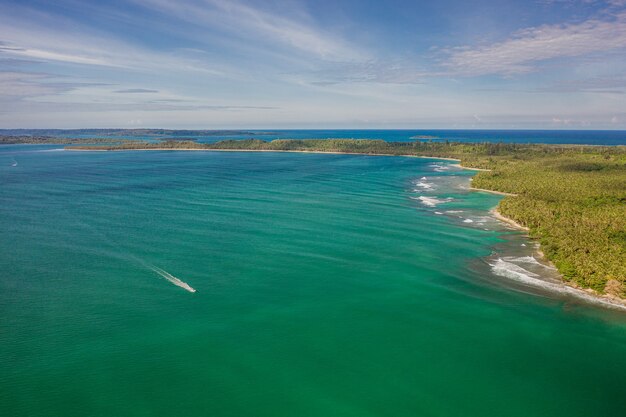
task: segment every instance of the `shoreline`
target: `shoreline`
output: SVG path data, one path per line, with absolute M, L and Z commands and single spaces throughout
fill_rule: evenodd
M 385 156 L 406 157 L 455 161 L 462 161 L 456 158 L 441 157 L 414 155 L 371 153 L 348 152 L 336 151 L 292 150 L 251 149 L 214 149 L 208 148 L 204 149 L 200 148 L 149 148 L 127 149 L 88 149 L 82 148 L 78 149 L 70 147 L 63 148 L 68 151 L 81 152 L 114 152 L 137 151 L 191 151 L 214 152 L 261 152 L 294 153 L 321 154 L 350 155 L 373 156 Z M 464 169 L 490 171 L 485 169 L 463 167 L 459 164 L 453 164 Z
M 520 224 L 514 220 L 509 218 L 505 216 L 500 213 L 497 206 L 492 208 L 489 212 L 493 217 L 502 222 L 516 229 L 522 231 L 527 232 L 531 229 Z M 484 190 L 476 189 L 482 191 Z
M 77 152 L 113 152 L 136 151 L 191 151 L 214 152 L 267 152 L 324 154 L 341 155 L 382 156 L 394 156 L 453 161 L 458 163 L 450 165 L 463 169 L 475 171 L 492 171 L 488 169 L 467 167 L 461 164 L 461 160 L 456 158 L 414 155 L 369 153 L 329 151 L 250 149 L 171 148 L 106 149 L 78 149 L 66 145 L 65 150 Z M 626 310 L 626 299 L 620 298 L 606 294 L 601 294 L 590 288 L 583 288 L 575 283 L 571 283 L 565 280 L 561 273 L 557 271 L 560 281 L 564 287 L 575 293 L 571 294 L 590 304 L 599 304 L 606 308 Z M 543 263 L 556 269 L 552 263 L 548 260 L 540 249 L 540 244 L 528 236 L 528 228 L 501 214 L 497 206 L 488 211 L 490 215 L 499 221 L 515 229 L 526 233 L 526 238 L 537 245 L 535 252 Z M 470 191 L 485 192 L 505 196 L 515 197 L 517 194 L 472 187 L 470 178 Z
M 487 192 L 490 193 L 505 196 L 512 196 L 514 197 L 519 195 L 517 194 L 504 192 L 486 189 L 474 187 L 470 186 L 470 190 L 475 191 Z M 469 169 L 468 168 L 462 167 L 461 165 L 461 168 L 465 169 Z M 470 181 L 471 183 L 471 178 Z
M 497 206 L 488 211 L 494 218 L 520 232 L 524 232 L 526 238 L 529 242 L 534 243 L 534 256 L 537 261 L 555 270 L 558 276 L 560 282 L 568 291 L 569 295 L 576 297 L 587 303 L 598 304 L 603 307 L 615 310 L 626 310 L 626 300 L 609 294 L 601 294 L 590 288 L 583 288 L 576 283 L 565 280 L 554 264 L 548 259 L 542 251 L 539 243 L 528 235 L 529 229 L 528 227 L 523 226 L 514 220 L 505 216 L 499 212 Z M 479 189 L 471 189 L 477 191 L 490 191 Z

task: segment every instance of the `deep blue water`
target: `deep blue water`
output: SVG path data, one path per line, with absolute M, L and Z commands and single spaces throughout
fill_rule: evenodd
M 205 135 L 201 134 L 189 136 L 203 143 L 209 143 L 227 139 L 244 139 L 255 138 L 264 140 L 283 139 L 317 139 L 340 138 L 369 139 L 382 139 L 388 141 L 436 140 L 443 140 L 467 142 L 505 142 L 528 143 L 563 144 L 622 145 L 626 145 L 626 131 L 608 130 L 437 130 L 329 130 L 325 129 L 313 130 L 302 130 L 247 130 L 239 132 L 230 132 L 224 135 Z M 94 131 L 77 130 L 71 134 L 66 131 L 58 131 L 58 136 L 85 137 L 104 137 L 105 133 Z M 145 140 L 160 139 L 168 136 L 145 136 L 138 134 L 117 135 L 113 137 Z M 23 134 L 37 134 L 37 130 L 25 130 Z M 0 134 L 15 134 L 15 131 L 4 131 L 0 130 Z M 56 135 L 55 131 L 47 130 L 45 135 Z
M 370 139 L 382 139 L 388 141 L 434 140 L 443 140 L 467 142 L 505 142 L 528 143 L 568 144 L 621 145 L 626 145 L 626 131 L 579 131 L 531 130 L 275 130 L 273 131 L 255 131 L 260 139 L 270 140 L 277 139 L 316 139 L 339 138 Z M 227 139 L 227 137 L 198 138 L 203 142 Z M 228 137 L 229 139 L 238 138 L 249 138 L 249 136 Z

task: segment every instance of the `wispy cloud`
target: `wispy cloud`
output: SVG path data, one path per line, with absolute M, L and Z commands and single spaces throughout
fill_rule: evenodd
M 88 65 L 111 66 L 115 66 L 114 64 L 105 60 L 99 58 L 86 56 L 74 55 L 66 53 L 61 53 L 48 50 L 48 51 L 39 49 L 7 46 L 0 46 L 0 53 L 5 53 L 14 56 L 32 58 L 36 60 L 51 61 L 57 61 L 71 63 Z
M 377 59 L 362 62 L 340 63 L 323 70 L 313 71 L 308 75 L 314 79 L 309 83 L 313 85 L 323 86 L 348 83 L 366 83 L 389 84 L 422 84 L 429 75 L 424 69 L 419 67 L 414 63 L 405 59 L 395 59 L 381 60 Z
M 579 93 L 577 92 L 594 93 L 626 94 L 626 76 L 622 75 L 617 76 L 596 77 L 592 78 L 582 79 L 563 80 L 551 85 L 537 89 L 536 91 L 551 93 Z
M 132 94 L 157 93 L 160 91 L 152 89 L 136 88 L 129 88 L 131 89 L 118 90 L 114 91 L 115 93 L 126 94 Z
M 16 103 L 25 99 L 44 96 L 51 96 L 69 92 L 81 88 L 104 85 L 99 83 L 60 81 L 59 77 L 51 74 L 26 72 L 6 71 L 0 71 L 0 103 Z
M 463 75 L 474 76 L 492 74 L 510 75 L 529 72 L 533 71 L 540 62 L 556 58 L 576 57 L 588 54 L 626 48 L 626 12 L 623 12 L 605 19 L 591 19 L 581 23 L 557 25 L 547 25 L 525 29 L 514 34 L 511 38 L 499 43 L 475 47 L 462 47 L 449 50 L 449 56 L 444 64 L 449 71 Z
M 133 71 L 180 71 L 200 73 L 211 76 L 227 77 L 238 73 L 232 68 L 220 68 L 214 64 L 180 50 L 155 50 L 117 38 L 108 34 L 102 34 L 80 24 L 73 23 L 72 30 L 65 30 L 62 24 L 48 24 L 55 21 L 56 17 L 45 15 L 37 21 L 23 22 L 10 15 L 0 15 L 0 58 L 27 59 L 40 62 L 52 62 L 93 67 L 107 67 L 114 69 Z
M 293 16 L 271 12 L 234 0 L 184 0 L 176 2 L 165 0 L 135 0 L 135 2 L 149 8 L 175 17 L 183 21 L 214 30 L 218 30 L 228 33 L 230 37 L 249 39 L 257 45 L 265 43 L 268 48 L 286 48 L 309 54 L 313 54 L 319 58 L 336 61 L 347 61 L 357 59 L 364 59 L 367 55 L 361 48 L 346 41 L 338 33 L 332 33 L 316 26 L 306 12 L 299 10 Z

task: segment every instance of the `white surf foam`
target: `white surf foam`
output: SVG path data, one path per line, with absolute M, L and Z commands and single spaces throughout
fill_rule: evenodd
M 420 181 L 415 183 L 415 186 L 418 187 L 425 189 L 431 189 L 435 186 L 431 183 L 429 183 L 424 181 Z
M 475 222 L 471 219 L 467 219 L 463 220 L 463 223 L 471 223 Z
M 538 274 L 529 271 L 519 266 L 500 258 L 494 261 L 489 263 L 494 274 L 503 277 L 537 288 L 539 288 L 553 292 L 573 296 L 591 303 L 597 304 L 612 308 L 626 310 L 626 306 L 611 301 L 611 300 L 594 297 L 581 290 L 570 287 L 563 284 L 550 282 L 540 279 Z
M 451 198 L 441 199 L 433 197 L 429 197 L 421 196 L 417 198 L 417 199 L 421 201 L 424 205 L 431 207 L 435 207 L 439 204 L 448 202 L 452 200 Z
M 183 281 L 178 278 L 159 268 L 151 265 L 151 269 L 162 277 L 175 285 L 180 287 L 195 294 L 196 290 Z
M 548 265 L 542 263 L 538 261 L 535 257 L 531 256 L 527 256 L 517 257 L 509 256 L 511 257 L 505 257 L 502 259 L 508 262 L 521 263 L 531 264 L 543 267 L 547 269 L 554 269 L 554 268 Z
M 431 164 L 430 166 L 432 167 L 435 172 L 444 172 L 449 170 L 450 168 L 451 167 L 447 165 L 435 164 Z

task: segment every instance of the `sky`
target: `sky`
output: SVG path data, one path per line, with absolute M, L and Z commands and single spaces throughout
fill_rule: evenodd
M 478 129 L 626 129 L 626 0 L 439 0 L 435 1 L 405 0 L 279 0 L 252 1 L 234 0 L 92 0 L 18 1 L 0 0 L 0 128 L 114 128 L 260 129 L 419 128 Z

